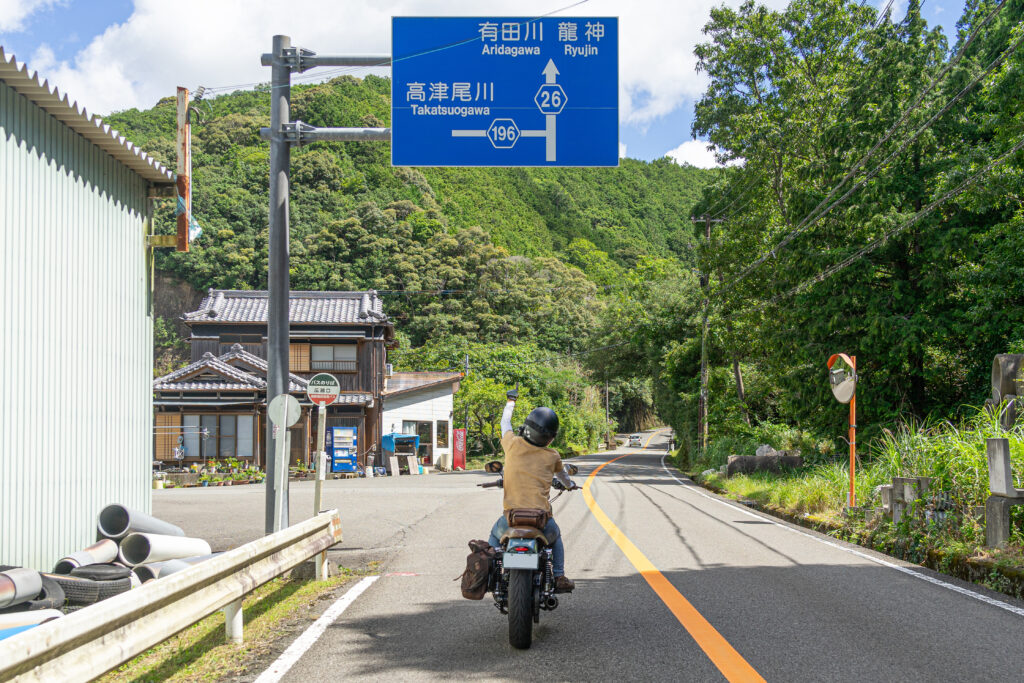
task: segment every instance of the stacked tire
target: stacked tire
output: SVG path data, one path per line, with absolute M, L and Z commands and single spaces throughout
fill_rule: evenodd
M 74 568 L 68 574 L 46 573 L 38 573 L 41 589 L 39 593 L 30 599 L 17 601 L 0 609 L 0 614 L 5 614 L 46 609 L 57 609 L 67 612 L 76 610 L 130 590 L 132 586 L 130 569 L 113 564 L 98 564 Z M 0 565 L 0 572 L 15 569 L 26 571 L 12 566 Z

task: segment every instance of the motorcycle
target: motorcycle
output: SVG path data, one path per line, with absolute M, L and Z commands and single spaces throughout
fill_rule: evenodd
M 552 558 L 553 550 L 541 529 L 523 526 L 510 526 L 501 539 L 501 551 L 496 554 L 490 575 L 489 589 L 492 593 L 495 607 L 509 618 L 509 644 L 518 649 L 528 649 L 532 641 L 532 624 L 539 623 L 541 610 L 550 611 L 556 609 L 559 603 L 555 590 Z M 552 487 L 559 492 L 548 502 L 553 502 L 566 491 L 579 489 L 574 483 L 569 489 L 556 478 L 552 478 Z M 503 476 L 496 481 L 477 485 L 483 488 L 503 488 Z M 501 474 L 502 464 L 496 461 L 487 464 L 486 471 Z M 569 463 L 565 468 L 567 474 L 571 476 L 578 473 L 578 467 Z

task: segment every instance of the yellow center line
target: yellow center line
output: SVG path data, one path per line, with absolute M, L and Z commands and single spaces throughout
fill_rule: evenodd
M 590 491 L 591 485 L 599 471 L 606 466 L 627 456 L 623 455 L 603 463 L 590 474 L 583 488 L 584 498 L 591 512 L 608 534 L 691 636 L 729 682 L 764 682 L 763 678 L 753 668 L 671 583 L 610 519 L 599 506 Z
M 650 443 L 657 434 L 668 430 L 668 428 L 663 428 L 654 431 L 650 436 L 644 445 L 644 450 L 648 447 Z

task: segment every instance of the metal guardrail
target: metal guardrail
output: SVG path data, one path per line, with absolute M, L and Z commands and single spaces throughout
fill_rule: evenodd
M 0 681 L 88 681 L 118 666 L 216 611 L 225 609 L 228 638 L 240 643 L 242 634 L 242 598 L 256 588 L 341 541 L 342 537 L 340 518 L 337 510 L 331 510 L 171 575 L 0 641 Z

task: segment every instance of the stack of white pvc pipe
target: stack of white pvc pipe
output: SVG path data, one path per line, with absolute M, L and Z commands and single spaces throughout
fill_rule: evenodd
M 98 514 L 97 527 L 101 536 L 118 541 L 132 532 L 158 534 L 172 536 L 185 536 L 184 530 L 174 525 L 141 512 L 136 511 L 122 505 L 114 504 L 106 507 Z
M 71 554 L 58 561 L 54 568 L 54 574 L 70 574 L 72 569 L 88 565 L 109 563 L 115 561 L 118 555 L 118 543 L 111 539 L 105 538 L 92 545 Z
M 212 549 L 205 540 L 201 539 L 150 533 L 132 533 L 121 540 L 119 557 L 122 563 L 128 566 L 133 566 L 210 554 Z
M 24 568 L 13 568 L 0 573 L 0 609 L 26 602 L 35 598 L 42 591 L 42 582 L 41 575 L 35 570 Z

